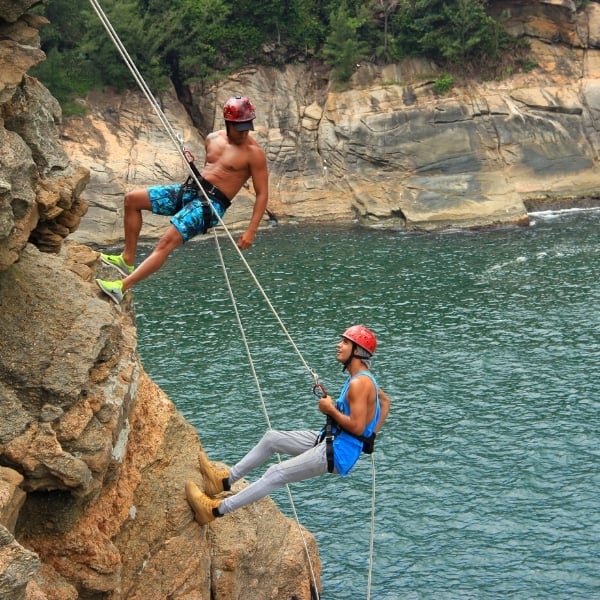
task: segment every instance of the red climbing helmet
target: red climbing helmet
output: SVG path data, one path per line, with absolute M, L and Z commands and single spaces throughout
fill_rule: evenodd
M 252 120 L 256 118 L 255 108 L 249 98 L 240 96 L 233 96 L 227 100 L 223 108 L 223 113 L 225 121 L 232 122 L 236 130 L 241 131 L 254 130 Z
M 373 355 L 376 349 L 377 341 L 373 332 L 363 325 L 355 325 L 350 327 L 343 332 L 342 337 L 343 337 L 353 342 L 371 355 Z

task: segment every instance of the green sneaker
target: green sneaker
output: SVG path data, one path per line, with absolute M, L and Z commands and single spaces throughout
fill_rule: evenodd
M 123 258 L 123 254 L 116 255 L 102 254 L 101 252 L 100 257 L 105 264 L 116 267 L 124 276 L 128 276 L 130 274 L 134 271 L 135 267 L 127 264 Z
M 100 289 L 107 295 L 108 295 L 118 306 L 123 299 L 124 295 L 123 288 L 123 284 L 122 280 L 113 281 L 109 281 L 98 279 L 95 280 Z

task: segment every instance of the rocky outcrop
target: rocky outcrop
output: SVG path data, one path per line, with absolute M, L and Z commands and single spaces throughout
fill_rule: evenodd
M 250 597 L 310 599 L 310 571 L 297 524 L 283 516 L 268 499 L 207 527 L 198 527 L 186 501 L 182 484 L 189 478 L 203 484 L 196 460 L 201 447 L 196 433 L 161 390 L 145 375 L 136 352 L 136 333 L 133 307 L 126 302 L 118 311 L 88 281 L 97 268 L 99 277 L 109 275 L 97 265 L 97 253 L 84 246 L 67 244 L 58 256 L 42 252 L 28 243 L 16 264 L 0 273 L 0 463 L 6 467 L 0 471 L 0 563 L 21 573 L 20 578 L 4 577 L 14 587 L 2 598 L 20 598 L 17 591 L 26 584 L 30 598 L 92 598 L 123 599 L 208 598 L 225 600 Z M 319 564 L 314 538 L 306 531 L 312 560 Z
M 320 566 L 314 537 L 281 514 L 269 498 L 207 527 L 198 526 L 186 501 L 183 484 L 189 478 L 204 486 L 196 459 L 202 447 L 194 429 L 184 420 L 168 397 L 146 376 L 136 351 L 135 313 L 129 300 L 118 309 L 100 295 L 92 279 L 109 275 L 109 267 L 100 265 L 96 251 L 65 239 L 76 229 L 88 206 L 81 196 L 95 163 L 81 167 L 67 156 L 57 131 L 62 119 L 57 102 L 40 83 L 26 74 L 26 70 L 44 58 L 39 49 L 40 18 L 24 12 L 36 2 L 0 2 L 0 596 L 1 600 L 158 599 L 230 600 L 238 598 L 309 599 L 312 572 L 318 586 Z
M 90 178 L 87 169 L 70 162 L 60 143 L 57 126 L 60 120 L 60 108 L 58 103 L 38 81 L 26 75 L 26 71 L 46 58 L 39 47 L 39 28 L 46 20 L 23 12 L 37 2 L 23 0 L 19 2 L 0 2 L 1 29 L 0 48 L 0 174 L 0 270 L 13 263 L 29 239 L 45 251 L 58 252 L 64 238 L 76 229 L 88 206 L 79 196 Z
M 450 93 L 437 97 L 433 84 L 441 74 L 436 65 L 418 59 L 384 67 L 361 64 L 347 89 L 338 89 L 328 80 L 328 72 L 316 64 L 299 64 L 280 69 L 250 68 L 212 87 L 191 90 L 200 134 L 222 127 L 220 108 L 229 95 L 247 93 L 257 105 L 256 137 L 267 152 L 270 170 L 270 208 L 281 221 L 358 221 L 379 226 L 424 230 L 452 227 L 482 227 L 528 223 L 528 207 L 598 203 L 600 119 L 600 3 L 591 1 L 579 12 L 572 1 L 496 1 L 489 5 L 510 31 L 525 37 L 530 45 L 531 72 L 506 74 L 505 78 L 476 85 L 458 81 Z M 79 240 L 102 244 L 115 242 L 122 237 L 122 195 L 128 188 L 166 181 L 182 181 L 187 173 L 171 141 L 159 147 L 161 125 L 136 93 L 120 99 L 90 98 L 90 116 L 64 124 L 68 154 L 98 170 L 85 196 L 93 207 L 93 221 L 87 216 L 75 235 Z M 201 164 L 204 148 L 172 93 L 164 98 L 169 114 Z M 226 217 L 227 226 L 236 228 L 248 220 L 252 203 L 252 190 L 242 190 Z M 164 230 L 165 220 L 149 219 L 143 234 L 152 238 Z

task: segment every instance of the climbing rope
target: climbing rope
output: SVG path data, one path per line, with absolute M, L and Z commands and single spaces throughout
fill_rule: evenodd
M 367 600 L 370 600 L 371 596 L 372 572 L 373 567 L 374 547 L 375 523 L 375 508 L 376 480 L 376 475 L 374 453 L 371 453 L 371 482 L 372 486 L 371 501 L 371 509 L 370 532 L 369 548 L 368 569 L 367 592 Z
M 91 5 L 145 97 L 155 112 L 168 135 L 187 167 L 190 175 L 203 195 L 222 228 L 236 250 L 240 259 L 279 325 L 301 362 L 312 378 L 314 386 L 320 386 L 318 374 L 309 366 L 269 298 L 218 212 L 214 208 L 193 169 L 181 137 L 173 128 L 136 66 L 105 13 L 97 0 L 90 0 Z M 227 286 L 243 341 L 251 371 L 257 388 L 267 427 L 272 429 L 268 413 L 248 342 L 228 275 L 215 228 L 212 228 Z M 305 536 L 301 526 L 289 486 L 286 485 L 289 500 L 304 546 L 312 581 L 312 594 L 315 600 L 319 600 L 316 577 Z M 372 466 L 372 485 L 371 532 L 369 548 L 369 559 L 367 600 L 370 600 L 375 518 L 375 473 L 374 458 L 371 454 Z M 281 462 L 279 454 L 277 459 Z
M 276 319 L 285 335 L 299 357 L 303 365 L 311 376 L 315 386 L 319 383 L 318 375 L 310 368 L 254 273 L 219 214 L 214 208 L 192 167 L 180 136 L 175 131 L 147 85 L 103 10 L 97 0 L 89 0 L 97 15 L 143 93 L 154 110 L 174 145 L 187 166 L 191 176 L 196 184 L 233 245 L 236 249 L 240 258 Z M 264 415 L 268 428 L 272 429 L 268 413 L 244 328 L 235 299 L 217 236 L 216 229 L 212 229 L 227 284 L 228 290 L 246 351 L 251 370 L 259 395 Z M 289 500 L 305 550 L 311 577 L 313 595 L 319 600 L 316 576 L 305 536 L 303 532 L 289 486 L 286 485 Z M 278 458 L 281 463 L 281 458 L 278 454 Z

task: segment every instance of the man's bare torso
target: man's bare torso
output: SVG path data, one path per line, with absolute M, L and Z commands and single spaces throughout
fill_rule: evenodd
M 233 199 L 252 173 L 252 163 L 255 152 L 260 149 L 258 145 L 247 133 L 237 138 L 230 139 L 224 130 L 209 134 L 206 141 L 206 162 L 202 172 L 203 177 L 222 191 L 229 199 Z

